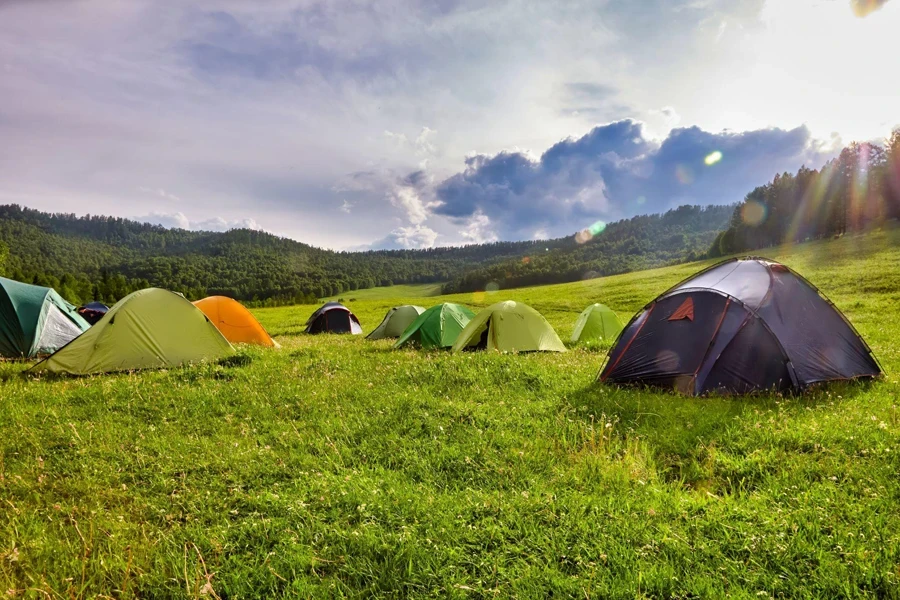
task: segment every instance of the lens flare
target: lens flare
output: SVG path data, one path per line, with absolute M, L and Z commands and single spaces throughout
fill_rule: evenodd
M 675 167 L 675 175 L 677 179 L 681 184 L 686 185 L 690 184 L 694 181 L 694 176 L 692 171 L 688 165 L 680 164 Z
M 527 256 L 526 256 L 522 258 L 522 264 L 526 265 L 530 264 L 531 260 L 531 258 Z
M 767 214 L 767 209 L 765 205 L 755 200 L 748 200 L 741 208 L 741 218 L 746 225 L 753 226 L 757 226 L 765 221 Z
M 498 292 L 500 288 L 499 283 L 492 281 L 486 284 L 485 289 L 486 294 L 494 294 Z
M 638 196 L 636 200 L 636 202 L 638 205 L 642 205 L 646 203 L 646 197 L 644 196 Z
M 580 244 L 583 244 L 589 241 L 604 231 L 607 225 L 603 220 L 597 221 L 587 228 L 580 231 L 575 235 L 575 241 Z
M 723 156 L 721 151 L 716 150 L 706 156 L 704 159 L 705 165 L 709 166 L 713 165 L 717 163 L 721 160 Z

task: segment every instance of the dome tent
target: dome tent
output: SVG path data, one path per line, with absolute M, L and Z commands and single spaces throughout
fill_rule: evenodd
M 109 307 L 101 302 L 95 301 L 79 307 L 78 306 L 77 313 L 91 325 L 95 324 L 108 312 Z
M 505 301 L 494 304 L 478 313 L 465 327 L 452 347 L 452 351 L 487 349 L 508 352 L 548 351 L 565 352 L 566 348 L 546 319 L 535 310 L 524 303 L 512 301 Z
M 403 333 L 417 318 L 421 314 L 426 310 L 422 307 L 413 305 L 403 305 L 392 308 L 388 311 L 380 325 L 365 338 L 373 341 L 386 338 L 399 338 Z
M 233 348 L 206 316 L 181 295 L 158 288 L 148 288 L 128 295 L 113 306 L 102 320 L 82 335 L 34 367 L 31 371 L 47 371 L 82 375 L 96 373 L 172 367 L 187 363 L 221 358 L 233 353 Z
M 268 347 L 277 347 L 276 343 L 252 314 L 241 304 L 235 300 L 224 296 L 211 296 L 192 303 L 203 312 L 229 342 L 253 344 Z
M 329 333 L 341 333 L 362 334 L 362 328 L 358 318 L 349 309 L 339 302 L 328 302 L 313 313 L 306 323 L 306 333 L 312 334 Z
M 75 306 L 63 299 L 57 292 L 50 288 L 28 284 L 0 277 L 0 356 L 11 358 L 29 358 L 42 354 L 52 353 L 86 331 L 90 326 L 77 312 Z
M 807 281 L 784 265 L 761 258 L 729 259 L 712 266 L 663 293 L 634 317 L 619 337 L 599 378 L 604 382 L 653 385 L 696 395 L 714 392 L 745 393 L 762 390 L 799 391 L 813 383 L 879 376 L 881 370 L 869 348 L 842 314 Z
M 417 344 L 425 349 L 436 348 L 447 348 L 451 347 L 467 324 L 476 314 L 464 306 L 452 303 L 444 303 L 429 308 L 412 323 L 394 345 L 394 349 L 409 344 Z
M 574 330 L 571 339 L 572 343 L 596 341 L 615 338 L 622 329 L 622 325 L 615 313 L 605 305 L 596 303 L 587 307 L 577 318 Z

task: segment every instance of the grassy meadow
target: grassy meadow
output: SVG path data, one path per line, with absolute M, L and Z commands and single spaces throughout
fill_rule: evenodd
M 561 355 L 391 351 L 389 342 L 368 342 L 360 336 L 304 336 L 301 331 L 313 305 L 254 310 L 282 346 L 279 350 L 244 349 L 226 362 L 170 370 L 83 378 L 27 377 L 24 363 L 0 364 L 0 598 L 261 598 L 286 597 L 599 598 L 900 598 L 900 229 L 765 252 L 801 272 L 835 302 L 870 343 L 887 374 L 881 382 L 824 387 L 801 397 L 688 398 L 666 393 L 614 388 L 594 383 L 608 347 L 576 349 Z M 478 308 L 506 298 L 527 302 L 543 313 L 566 342 L 578 313 L 592 301 L 606 302 L 625 320 L 658 293 L 707 264 L 697 263 L 570 284 L 449 297 L 343 294 L 369 332 L 391 305 L 407 302 L 429 305 L 447 299 Z

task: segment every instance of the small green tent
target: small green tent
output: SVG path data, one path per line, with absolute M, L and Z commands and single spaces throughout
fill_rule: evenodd
M 452 303 L 443 303 L 430 308 L 420 315 L 403 333 L 400 339 L 394 345 L 395 349 L 407 344 L 416 344 L 425 349 L 436 348 L 447 348 L 451 347 L 467 324 L 476 314 L 464 306 Z
M 51 354 L 91 327 L 77 312 L 76 307 L 63 299 L 57 292 L 50 288 L 27 284 L 0 277 L 0 356 L 11 358 L 29 358 L 41 354 Z
M 453 351 L 485 349 L 506 352 L 551 351 L 566 352 L 565 347 L 554 330 L 542 315 L 524 303 L 512 301 L 503 301 L 495 304 L 481 311 L 467 324 L 452 347 Z
M 621 331 L 623 327 L 616 314 L 605 305 L 596 303 L 587 307 L 577 318 L 574 330 L 571 339 L 572 343 L 614 339 Z
M 149 288 L 132 293 L 116 303 L 101 320 L 85 333 L 36 366 L 31 370 L 75 374 L 84 374 L 170 367 L 206 359 L 217 359 L 233 353 L 233 348 L 204 313 L 181 295 L 159 288 Z
M 368 335 L 365 339 L 376 340 L 388 338 L 399 338 L 403 333 L 416 319 L 420 315 L 426 310 L 422 307 L 413 305 L 402 305 L 390 309 L 379 326 Z

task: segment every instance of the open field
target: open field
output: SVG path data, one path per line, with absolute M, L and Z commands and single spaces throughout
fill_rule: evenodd
M 331 597 L 580 598 L 691 597 L 900 598 L 900 231 L 895 230 L 766 252 L 804 274 L 841 308 L 871 345 L 888 375 L 880 382 L 822 388 L 802 397 L 693 398 L 595 385 L 605 348 L 538 355 L 391 351 L 389 341 L 370 343 L 357 336 L 303 336 L 300 331 L 313 306 L 254 310 L 283 348 L 271 351 L 247 349 L 223 364 L 106 377 L 34 379 L 20 376 L 24 363 L 0 364 L 0 595 L 36 598 Z M 566 341 L 579 311 L 590 302 L 605 301 L 625 320 L 654 296 L 704 265 L 697 263 L 577 283 L 450 298 L 477 308 L 505 298 L 525 301 L 543 312 Z M 344 293 L 368 333 L 391 305 L 422 299 L 377 297 Z

